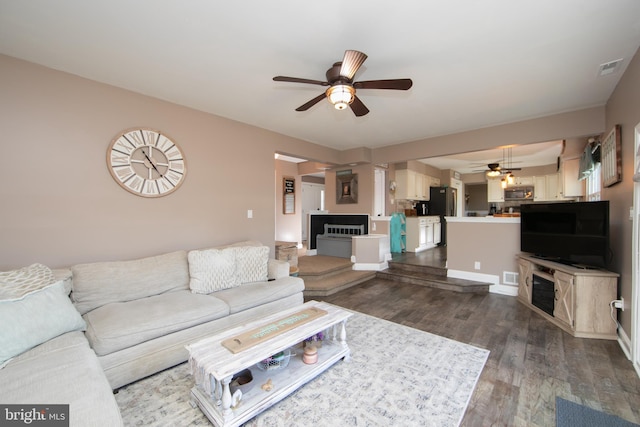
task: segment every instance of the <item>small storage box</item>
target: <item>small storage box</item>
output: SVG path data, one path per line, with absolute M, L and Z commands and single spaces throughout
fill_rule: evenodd
M 297 267 L 298 261 L 298 253 L 297 244 L 294 242 L 276 242 L 275 247 L 275 257 L 277 260 L 286 261 L 290 263 L 290 267 Z

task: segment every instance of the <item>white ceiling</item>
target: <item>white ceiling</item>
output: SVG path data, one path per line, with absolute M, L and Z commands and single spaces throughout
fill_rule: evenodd
M 640 45 L 640 0 L 406 0 L 388 2 L 366 0 L 307 2 L 295 0 L 264 1 L 158 0 L 120 0 L 98 1 L 76 0 L 0 0 L 0 52 L 57 69 L 334 148 L 379 147 L 605 104 L 628 63 Z M 359 90 L 358 95 L 372 113 L 357 119 L 350 110 L 336 111 L 325 100 L 302 114 L 294 109 L 322 92 L 321 86 L 271 81 L 273 76 L 282 75 L 323 80 L 325 71 L 348 49 L 363 50 L 369 57 L 354 80 L 412 78 L 415 85 L 408 91 Z M 599 76 L 599 64 L 623 58 L 621 66 L 608 76 Z
M 461 174 L 481 172 L 487 172 L 489 163 L 499 163 L 502 170 L 513 168 L 523 168 L 556 164 L 558 158 L 561 154 L 565 145 L 562 140 L 531 144 L 486 150 L 420 160 L 424 163 L 432 166 L 438 169 L 445 170 L 451 169 L 460 172 Z

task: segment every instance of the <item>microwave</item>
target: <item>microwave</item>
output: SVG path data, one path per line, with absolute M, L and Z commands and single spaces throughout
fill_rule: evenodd
M 530 186 L 522 186 L 520 187 L 516 187 L 506 188 L 504 191 L 504 201 L 525 200 L 533 200 L 534 194 L 534 187 Z

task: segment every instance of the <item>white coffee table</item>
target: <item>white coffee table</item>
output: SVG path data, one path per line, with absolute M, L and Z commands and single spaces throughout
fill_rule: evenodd
M 322 302 L 311 301 L 304 304 L 220 333 L 188 346 L 191 369 L 197 383 L 191 392 L 192 405 L 197 405 L 213 424 L 220 427 L 239 426 L 287 396 L 326 370 L 339 360 L 349 358 L 350 351 L 346 342 L 346 322 L 352 313 L 333 305 Z M 272 323 L 311 307 L 315 307 L 325 310 L 327 314 L 275 336 L 255 346 L 234 354 L 221 344 L 224 340 Z M 233 375 L 247 368 L 251 370 L 253 377 L 253 387 L 242 395 L 239 403 L 233 401 L 229 387 Z M 305 364 L 302 360 L 303 348 L 297 344 L 320 332 L 324 332 L 328 334 L 318 351 L 318 362 L 314 364 Z M 255 365 L 271 356 L 295 346 L 293 353 L 286 367 L 275 370 L 261 370 Z M 269 383 L 273 388 L 265 387 L 261 387 Z

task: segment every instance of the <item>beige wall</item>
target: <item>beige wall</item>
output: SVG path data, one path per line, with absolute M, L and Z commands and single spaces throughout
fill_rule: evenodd
M 626 305 L 630 306 L 632 299 L 632 223 L 629 219 L 629 211 L 633 204 L 634 135 L 634 128 L 640 121 L 640 53 L 637 52 L 608 102 L 606 108 L 606 128 L 607 132 L 617 124 L 621 125 L 622 151 L 622 181 L 608 188 L 604 188 L 602 193 L 603 199 L 610 201 L 610 210 L 611 244 L 614 256 L 612 270 L 621 274 L 620 281 L 620 293 L 624 297 Z M 629 306 L 620 314 L 620 321 L 627 335 L 631 336 L 631 322 L 632 314 Z
M 374 166 L 366 163 L 365 165 L 347 166 L 329 171 L 325 174 L 325 209 L 332 213 L 341 213 L 372 214 L 374 206 L 373 202 L 374 186 Z M 358 199 L 357 203 L 349 204 L 336 204 L 336 171 L 349 170 L 354 174 L 358 174 Z
M 204 247 L 246 239 L 257 239 L 272 247 L 275 239 L 276 186 L 274 172 L 274 151 L 285 152 L 293 155 L 308 154 L 322 158 L 337 159 L 337 153 L 329 149 L 243 124 L 0 55 L 0 119 L 2 158 L 0 196 L 0 269 L 9 269 L 39 262 L 55 267 L 66 266 L 80 262 L 121 259 L 157 254 L 171 250 Z M 122 130 L 140 126 L 155 128 L 173 137 L 185 153 L 188 168 L 185 182 L 179 190 L 165 197 L 150 199 L 132 195 L 118 186 L 106 168 L 106 152 L 110 141 Z M 253 219 L 247 219 L 247 209 L 253 209 Z
M 448 254 L 447 265 L 448 269 L 498 276 L 500 284 L 503 279 L 503 272 L 518 272 L 516 254 L 520 252 L 520 223 L 458 222 L 447 222 L 447 246 L 456 249 L 454 253 Z M 475 262 L 480 262 L 480 269 L 475 269 Z

